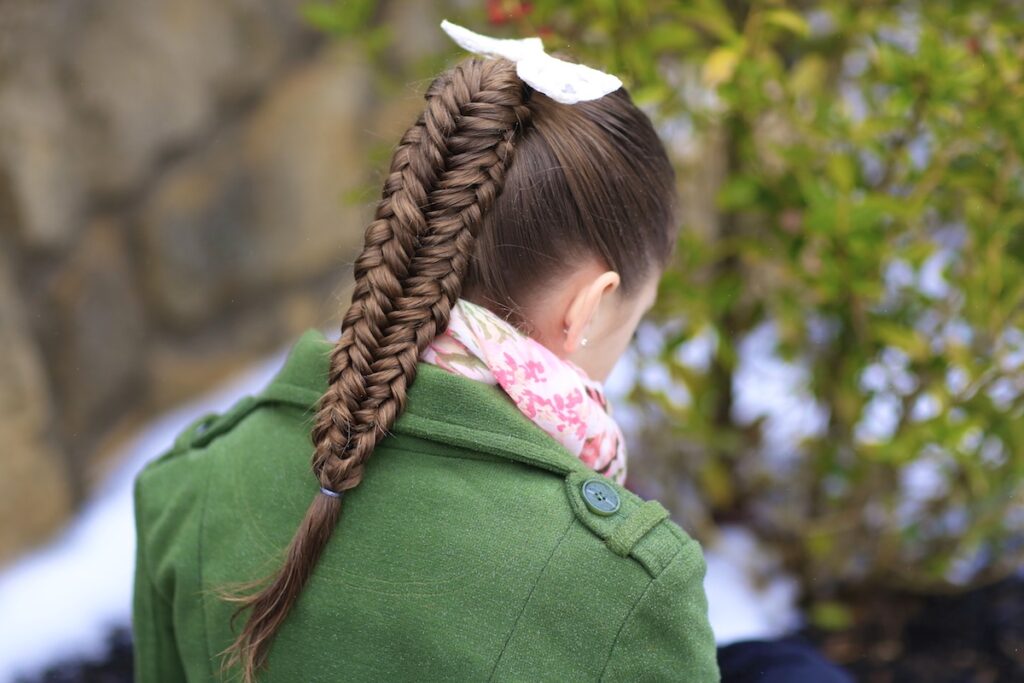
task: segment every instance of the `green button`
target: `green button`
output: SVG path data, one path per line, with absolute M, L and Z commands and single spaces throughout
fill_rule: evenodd
M 589 479 L 582 484 L 582 494 L 587 507 L 594 513 L 605 516 L 614 514 L 619 509 L 620 503 L 618 494 L 609 484 L 599 479 Z

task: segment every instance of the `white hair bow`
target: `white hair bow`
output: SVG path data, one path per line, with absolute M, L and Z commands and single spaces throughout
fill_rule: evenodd
M 532 87 L 559 102 L 569 104 L 596 99 L 616 90 L 623 85 L 617 77 L 580 64 L 570 63 L 551 56 L 545 52 L 541 39 L 536 37 L 521 39 L 498 39 L 478 34 L 445 20 L 441 24 L 442 29 L 459 45 L 470 52 L 490 57 L 503 57 L 515 63 L 518 76 Z

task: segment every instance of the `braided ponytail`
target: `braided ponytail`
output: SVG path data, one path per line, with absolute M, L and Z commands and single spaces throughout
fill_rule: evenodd
M 398 143 L 374 219 L 365 232 L 364 248 L 354 264 L 355 285 L 350 306 L 343 318 L 340 338 L 330 354 L 329 387 L 319 402 L 311 437 L 313 444 L 312 469 L 322 488 L 342 494 L 360 483 L 368 458 L 405 408 L 407 389 L 415 379 L 420 352 L 448 325 L 452 306 L 458 298 L 482 218 L 502 190 L 515 139 L 531 118 L 525 99 L 530 91 L 507 60 L 472 58 L 437 77 L 426 93 L 426 109 Z M 340 516 L 342 497 L 317 493 L 288 547 L 284 564 L 265 587 L 249 595 L 223 595 L 239 605 L 232 620 L 248 607 L 252 609 L 241 632 L 223 654 L 223 669 L 240 664 L 243 683 L 250 683 L 266 661 L 271 642 L 311 574 Z M 247 584 L 249 590 L 264 584 L 264 580 Z

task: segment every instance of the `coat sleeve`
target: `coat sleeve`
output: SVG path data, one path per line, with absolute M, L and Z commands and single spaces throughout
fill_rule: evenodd
M 651 582 L 621 626 L 602 677 L 601 681 L 683 681 L 695 683 L 718 683 L 720 679 L 715 641 L 708 618 L 708 606 L 703 584 L 706 565 L 699 543 L 690 539 L 660 574 Z
M 179 656 L 174 630 L 172 606 L 169 600 L 158 592 L 152 579 L 145 551 L 144 515 L 141 503 L 140 482 L 137 477 L 134 487 L 134 506 L 136 533 L 136 561 L 133 586 L 132 613 L 132 627 L 134 647 L 134 682 L 139 683 L 158 683 L 187 680 Z

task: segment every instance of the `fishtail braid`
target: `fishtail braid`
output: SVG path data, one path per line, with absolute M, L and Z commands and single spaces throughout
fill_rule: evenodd
M 501 191 L 515 139 L 531 117 L 525 101 L 530 92 L 508 60 L 471 58 L 440 75 L 427 90 L 425 110 L 398 143 L 375 216 L 365 232 L 364 248 L 355 262 L 352 301 L 342 320 L 341 336 L 330 354 L 328 389 L 319 400 L 311 436 L 313 444 L 312 469 L 323 488 L 340 494 L 360 484 L 366 461 L 405 408 L 407 389 L 415 379 L 419 354 L 448 324 L 482 217 Z M 273 638 L 315 567 L 340 515 L 342 497 L 317 493 L 288 548 L 284 564 L 263 589 L 248 595 L 223 596 L 239 605 L 235 616 L 248 607 L 252 609 L 240 634 L 224 652 L 223 668 L 240 663 L 243 683 L 250 683 L 265 662 Z M 265 583 L 260 581 L 247 584 L 248 589 Z

